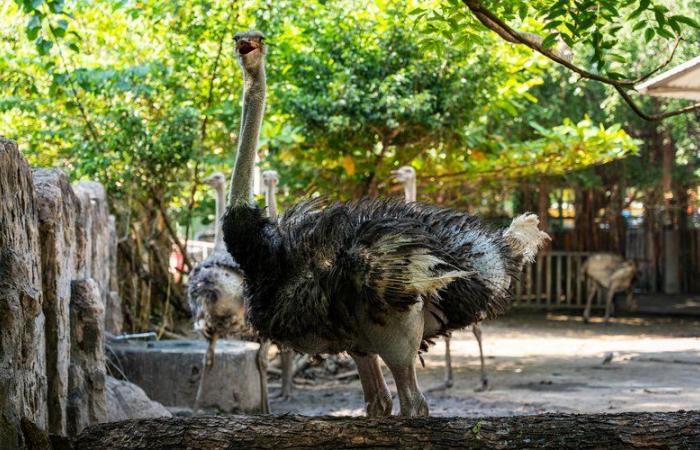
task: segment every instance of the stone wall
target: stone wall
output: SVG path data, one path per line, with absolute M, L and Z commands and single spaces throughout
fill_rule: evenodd
M 110 280 L 110 271 L 115 261 L 111 257 L 116 251 L 116 235 L 113 218 L 109 218 L 105 190 L 99 183 L 84 181 L 71 186 L 68 177 L 59 169 L 39 169 L 32 171 L 15 143 L 0 137 L 0 444 L 0 448 L 26 448 L 36 441 L 35 430 L 62 435 L 78 433 L 84 426 L 106 420 L 106 404 L 104 338 L 106 304 L 110 312 L 110 332 L 121 332 L 121 305 L 114 293 L 115 280 Z
M 22 421 L 31 423 L 41 429 L 46 429 L 48 424 L 47 390 L 44 327 L 44 315 L 42 307 L 41 250 L 39 240 L 38 212 L 31 172 L 15 143 L 0 137 L 0 441 L 4 448 L 19 448 L 27 445 L 21 426 Z

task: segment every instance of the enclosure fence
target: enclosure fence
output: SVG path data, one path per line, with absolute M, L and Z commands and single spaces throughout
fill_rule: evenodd
M 515 285 L 514 307 L 538 309 L 584 309 L 588 293 L 586 278 L 582 270 L 583 264 L 592 252 L 551 251 L 537 256 L 535 263 L 527 265 Z M 603 293 L 601 289 L 593 300 L 592 307 L 604 307 L 604 298 Z

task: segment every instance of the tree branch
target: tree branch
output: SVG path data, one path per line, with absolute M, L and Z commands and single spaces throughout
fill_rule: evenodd
M 499 18 L 483 6 L 480 0 L 463 0 L 464 3 L 482 24 L 496 33 L 507 41 L 523 44 L 583 77 L 589 79 L 613 86 L 620 94 L 633 111 L 643 119 L 649 121 L 659 121 L 671 117 L 700 109 L 700 102 L 686 107 L 661 114 L 646 114 L 636 105 L 631 97 L 625 90 L 646 79 L 670 63 L 673 58 L 680 39 L 677 35 L 672 51 L 668 58 L 659 66 L 649 73 L 636 79 L 616 80 L 591 72 L 576 65 L 567 59 L 559 52 L 548 49 L 543 46 L 541 40 L 529 38 L 528 34 L 515 31 Z

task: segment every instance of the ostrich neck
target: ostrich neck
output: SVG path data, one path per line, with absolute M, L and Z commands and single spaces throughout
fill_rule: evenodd
M 408 181 L 404 184 L 405 198 L 406 202 L 415 202 L 416 200 L 416 181 L 417 180 L 413 179 Z
M 229 201 L 229 206 L 238 206 L 252 203 L 252 186 L 255 157 L 265 104 L 266 81 L 264 68 L 261 64 L 258 73 L 250 74 L 244 71 L 244 87 L 242 121 L 235 165 L 232 177 Z
M 273 184 L 267 184 L 266 187 L 266 203 L 268 210 L 268 214 L 269 218 L 275 220 L 278 214 L 276 198 L 275 193 L 275 188 Z
M 216 206 L 215 236 L 214 249 L 217 250 L 225 249 L 223 238 L 222 227 L 222 220 L 224 213 L 225 198 L 224 185 L 216 186 L 216 195 L 215 208 Z

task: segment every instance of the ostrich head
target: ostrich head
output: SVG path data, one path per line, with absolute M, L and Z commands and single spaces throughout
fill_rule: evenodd
M 414 168 L 410 166 L 406 165 L 401 167 L 397 170 L 391 172 L 395 179 L 397 181 L 403 185 L 405 194 L 405 200 L 408 202 L 416 202 L 416 172 Z
M 265 186 L 269 186 L 271 187 L 277 185 L 279 178 L 277 171 L 273 170 L 265 170 L 267 171 L 263 171 L 262 176 L 263 183 Z
M 204 267 L 197 266 L 190 275 L 190 283 L 188 289 L 188 296 L 190 300 L 190 305 L 194 318 L 195 329 L 204 331 L 206 336 L 207 328 L 219 328 L 220 324 L 228 322 L 238 324 L 244 324 L 244 304 L 245 300 L 243 282 L 243 277 L 237 272 L 212 266 L 205 265 Z
M 406 184 L 410 182 L 415 182 L 416 178 L 416 172 L 414 168 L 410 166 L 403 166 L 398 169 L 390 172 L 394 177 L 396 181 L 402 184 Z
M 244 31 L 234 34 L 235 46 L 235 50 L 239 63 L 246 74 L 251 75 L 255 75 L 263 65 L 266 48 L 264 42 L 264 36 L 262 32 L 254 30 Z
M 225 183 L 225 175 L 221 172 L 217 172 L 208 177 L 205 181 L 205 183 L 215 189 L 222 188 L 224 187 Z

